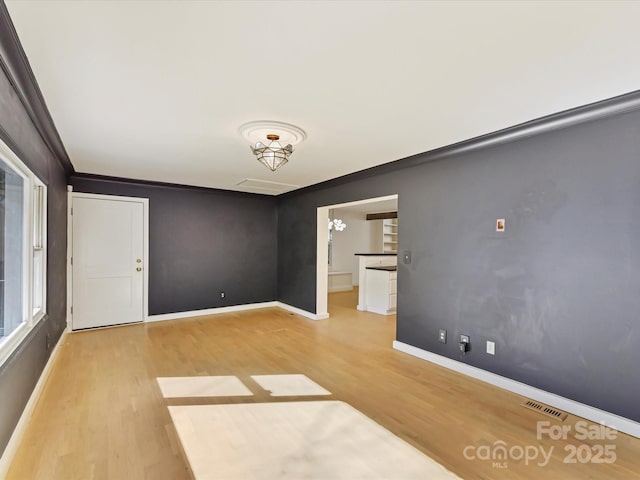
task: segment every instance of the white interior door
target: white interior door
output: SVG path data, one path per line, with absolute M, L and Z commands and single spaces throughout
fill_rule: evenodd
M 74 330 L 144 321 L 144 270 L 146 265 L 145 252 L 145 199 L 134 199 L 118 197 L 90 195 L 86 197 L 74 196 L 72 204 L 72 301 L 73 308 L 72 325 Z

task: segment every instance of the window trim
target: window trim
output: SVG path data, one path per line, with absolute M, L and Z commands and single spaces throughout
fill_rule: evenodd
M 30 267 L 29 296 L 32 303 L 29 305 L 32 318 L 31 317 L 32 327 L 36 324 L 46 315 L 47 305 L 47 260 L 48 256 L 47 241 L 47 227 L 48 223 L 47 210 L 48 205 L 47 198 L 47 187 L 39 178 L 34 175 L 33 177 L 32 192 L 37 192 L 40 186 L 40 194 L 32 193 L 32 199 L 30 224 L 33 231 L 31 234 L 32 241 L 30 245 L 30 260 L 32 263 Z M 35 288 L 34 267 L 33 262 L 35 250 L 42 250 L 41 299 L 40 297 L 41 307 L 36 310 L 33 304 L 33 289 Z M 34 211 L 37 201 L 40 201 L 40 223 L 39 227 L 36 226 L 37 216 Z M 36 247 L 36 228 L 39 228 L 40 232 L 39 238 L 40 246 Z
M 0 159 L 23 179 L 23 262 L 22 271 L 23 275 L 22 296 L 23 313 L 20 325 L 0 340 L 0 366 L 4 363 L 18 347 L 30 332 L 46 314 L 47 308 L 47 187 L 20 159 L 5 142 L 0 139 Z M 35 312 L 33 308 L 34 280 L 34 244 L 35 216 L 34 207 L 36 186 L 42 186 L 43 207 L 41 228 L 42 232 L 43 269 L 42 278 L 42 307 Z

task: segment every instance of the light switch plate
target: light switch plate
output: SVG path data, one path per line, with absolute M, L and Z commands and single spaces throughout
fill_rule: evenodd
M 404 251 L 403 254 L 403 262 L 406 264 L 411 264 L 411 252 L 409 251 Z
M 489 341 L 487 341 L 486 344 L 486 350 L 487 354 L 494 355 L 495 355 L 495 342 Z

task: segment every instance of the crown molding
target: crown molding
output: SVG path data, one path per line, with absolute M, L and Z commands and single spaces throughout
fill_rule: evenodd
M 76 172 L 68 176 L 68 183 L 72 184 L 76 181 L 95 181 L 103 183 L 109 183 L 129 186 L 150 187 L 155 187 L 165 189 L 170 189 L 187 190 L 222 194 L 239 197 L 266 197 L 275 198 L 275 195 L 223 189 L 191 185 L 131 178 L 111 176 L 88 173 Z
M 563 129 L 584 123 L 629 112 L 640 108 L 640 89 L 622 95 L 567 110 L 542 117 L 494 132 L 394 161 L 332 179 L 278 195 L 282 199 L 348 183 L 354 181 L 389 173 L 399 170 L 487 148 L 541 134 Z
M 0 67 L 4 72 L 25 109 L 46 145 L 58 160 L 68 175 L 74 174 L 74 169 L 50 114 L 45 101 L 21 44 L 4 1 L 0 0 Z

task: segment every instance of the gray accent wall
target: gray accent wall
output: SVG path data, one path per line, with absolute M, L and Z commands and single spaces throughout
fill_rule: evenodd
M 398 263 L 397 339 L 402 342 L 640 422 L 637 404 L 640 393 L 640 293 L 640 110 L 625 109 L 586 121 L 568 122 L 524 135 L 503 136 L 503 142 L 478 142 L 475 148 L 451 148 L 449 152 L 427 153 L 278 197 L 278 300 L 315 313 L 316 207 L 392 194 L 399 194 L 399 252 L 411 251 L 412 264 Z M 456 340 L 461 333 L 471 337 L 471 351 L 462 357 Z M 484 353 L 487 339 L 496 343 L 496 356 Z M 506 218 L 506 232 L 495 232 L 496 219 Z M 448 344 L 438 343 L 438 329 L 448 330 Z
M 48 247 L 47 316 L 36 325 L 7 361 L 0 366 L 0 454 L 4 451 L 12 433 L 51 353 L 66 325 L 66 230 L 67 226 L 66 173 L 64 164 L 52 151 L 36 126 L 25 103 L 25 98 L 15 87 L 16 83 L 9 73 L 5 36 L 9 35 L 4 9 L 4 4 L 0 4 L 0 37 L 2 41 L 0 77 L 0 137 L 48 187 Z
M 272 301 L 276 300 L 277 265 L 277 201 L 275 197 L 237 192 L 164 184 L 76 174 L 69 181 L 76 192 L 149 198 L 149 315 L 184 312 L 219 307 Z M 220 292 L 225 292 L 225 297 L 221 299 Z

